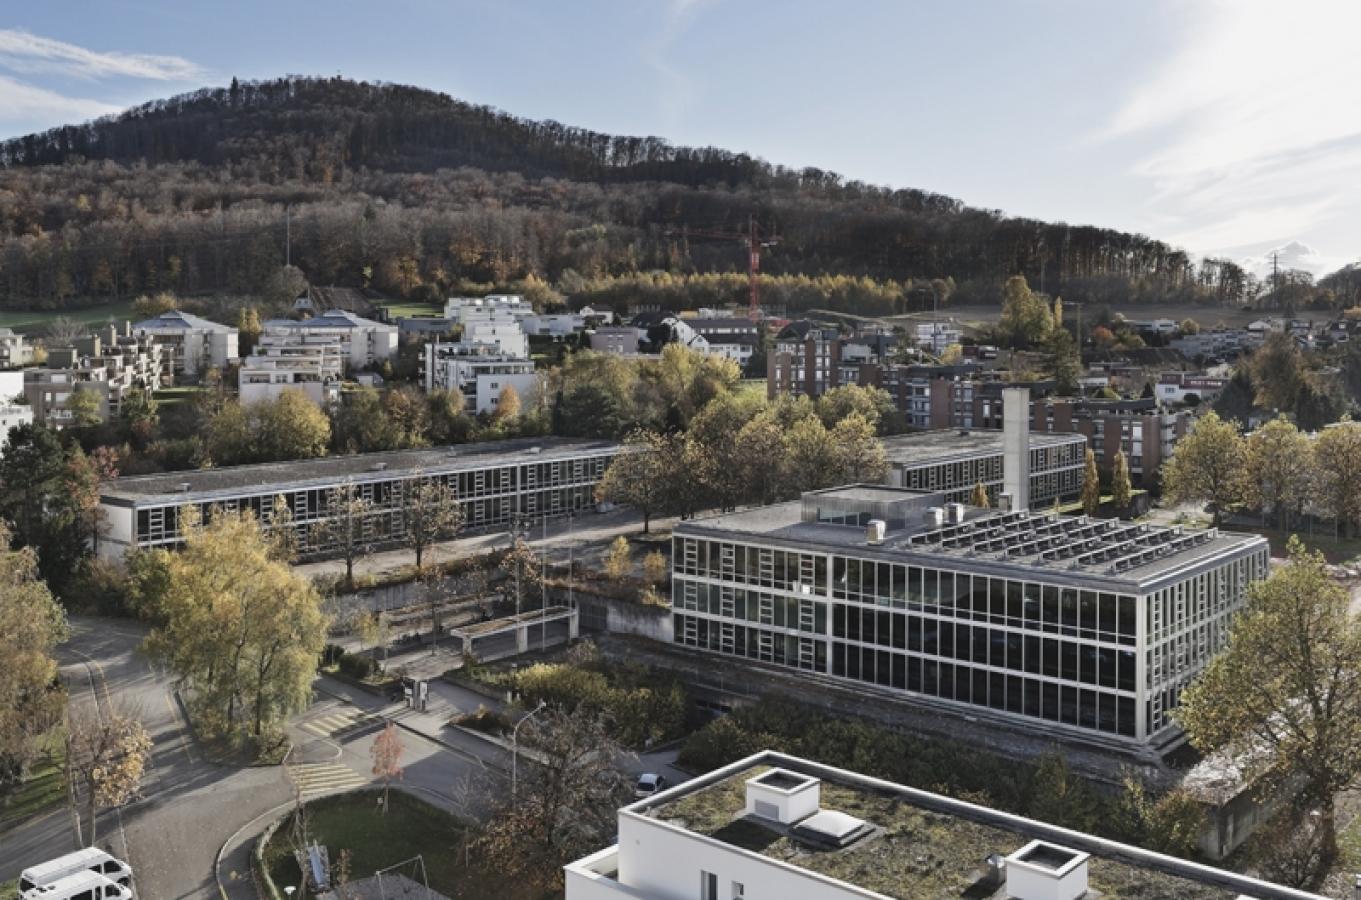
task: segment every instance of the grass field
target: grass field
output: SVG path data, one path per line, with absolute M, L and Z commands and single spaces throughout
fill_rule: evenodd
M 64 744 L 61 734 L 53 732 L 45 737 L 42 748 L 43 755 L 33 766 L 29 777 L 13 788 L 0 791 L 0 831 L 43 811 L 63 803 L 66 797 L 66 789 L 63 771 L 64 757 Z M 0 897 L 11 896 L 0 890 Z
M 443 307 L 437 304 L 403 301 L 389 301 L 378 305 L 386 309 L 391 319 L 418 317 L 439 317 L 443 315 Z
M 91 328 L 106 325 L 109 321 L 120 322 L 133 319 L 131 301 L 73 310 L 44 310 L 38 311 L 0 310 L 0 327 L 7 327 L 30 335 L 39 332 L 53 319 L 60 315 Z
M 342 848 L 350 850 L 350 876 L 353 881 L 369 877 L 376 871 L 422 855 L 431 888 L 455 900 L 495 897 L 507 900 L 534 900 L 533 896 L 507 884 L 495 874 L 465 866 L 461 840 L 467 827 L 458 818 L 395 789 L 391 792 L 389 812 L 384 816 L 375 807 L 374 793 L 368 791 L 318 799 L 307 804 L 311 839 L 327 847 L 333 868 L 339 859 Z M 300 884 L 301 874 L 288 844 L 290 823 L 282 825 L 264 852 L 264 863 L 278 888 Z M 410 877 L 419 877 L 407 867 L 399 871 Z

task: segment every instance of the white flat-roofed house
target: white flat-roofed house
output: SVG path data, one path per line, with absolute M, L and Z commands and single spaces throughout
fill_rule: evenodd
M 20 371 L 0 371 L 0 454 L 11 429 L 20 425 L 31 424 L 34 420 L 33 407 L 27 403 L 24 382 L 24 373 Z
M 951 345 L 960 343 L 962 338 L 962 330 L 951 322 L 928 322 L 916 324 L 916 337 L 917 345 L 928 350 L 932 353 L 938 355 Z
M 434 342 L 426 345 L 425 372 L 426 391 L 441 390 L 455 391 L 463 394 L 467 411 L 477 413 L 495 412 L 504 388 L 511 387 L 526 404 L 539 396 L 541 381 L 533 360 L 491 352 L 490 348 L 471 347 L 465 343 L 441 344 Z
M 471 297 L 451 297 L 445 303 L 444 316 L 456 324 L 465 326 L 474 322 L 494 324 L 502 322 L 519 322 L 534 315 L 533 306 L 518 295 L 489 295 L 481 298 Z
M 135 323 L 132 327 L 134 335 L 152 338 L 163 348 L 162 355 L 163 374 L 167 380 L 181 376 L 192 378 L 200 377 L 209 369 L 221 369 L 238 358 L 238 330 L 180 310 L 170 310 L 154 318 Z
M 33 350 L 26 342 L 24 336 L 15 332 L 10 327 L 0 328 L 0 369 L 24 367 L 32 362 Z
M 922 900 L 926 898 L 968 897 L 980 900 L 1064 900 L 1128 896 L 1132 885 L 1139 896 L 1164 900 L 1323 900 L 1317 895 L 887 781 L 766 750 L 619 809 L 615 844 L 565 866 L 565 900 Z
M 319 405 L 338 399 L 345 363 L 345 351 L 341 344 L 331 335 L 302 333 L 262 334 L 253 355 L 243 358 L 238 373 L 239 402 L 245 404 L 277 399 L 285 390 L 298 390 Z
M 398 326 L 373 321 L 344 310 L 332 309 L 314 317 L 299 320 L 285 319 L 270 320 L 263 325 L 263 335 L 275 338 L 305 338 L 309 340 L 323 340 L 338 345 L 346 370 L 362 369 L 391 359 L 397 351 L 399 330 Z
M 579 332 L 585 329 L 585 318 L 582 314 L 565 313 L 541 314 L 525 317 L 519 322 L 527 335 L 563 338 Z

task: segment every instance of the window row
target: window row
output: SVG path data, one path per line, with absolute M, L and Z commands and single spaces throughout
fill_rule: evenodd
M 827 603 L 811 599 L 805 599 L 695 582 L 677 580 L 673 595 L 673 605 L 677 609 L 701 612 L 737 621 L 746 621 L 758 624 L 825 634 L 827 629 Z
M 773 633 L 768 630 L 739 624 L 712 621 L 697 617 L 674 614 L 674 641 L 683 645 L 811 671 L 826 672 L 826 640 Z
M 832 674 L 850 679 L 992 709 L 1129 737 L 1137 736 L 1136 704 L 1133 698 L 1029 678 L 907 656 L 894 652 L 834 644 L 832 651 Z
M 995 629 L 956 624 L 931 618 L 859 610 L 838 605 L 833 612 L 833 637 L 900 650 L 1019 671 L 1133 692 L 1136 685 L 1136 655 L 1134 651 Z

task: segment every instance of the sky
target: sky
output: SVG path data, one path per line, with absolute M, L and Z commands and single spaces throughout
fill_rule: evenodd
M 0 137 L 84 120 L 197 87 L 294 73 L 415 84 L 530 118 L 547 118 L 612 133 L 660 135 L 678 144 L 719 146 L 794 167 L 815 166 L 870 183 L 926 189 L 1009 214 L 1142 232 L 1200 255 L 1227 256 L 1264 272 L 1274 251 L 1283 265 L 1324 273 L 1361 257 L 1361 54 L 1354 49 L 1361 13 L 1357 0 L 1151 0 L 1123 3 L 1082 0 L 580 0 L 384 0 L 233 0 L 229 3 L 152 0 L 0 0 Z

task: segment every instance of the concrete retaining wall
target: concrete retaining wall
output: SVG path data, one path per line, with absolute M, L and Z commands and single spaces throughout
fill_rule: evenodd
M 654 606 L 597 595 L 575 592 L 574 598 L 580 613 L 580 625 L 583 631 L 634 635 L 670 644 L 673 640 L 673 620 L 670 608 Z M 566 602 L 566 595 L 564 591 L 554 598 L 556 602 Z

